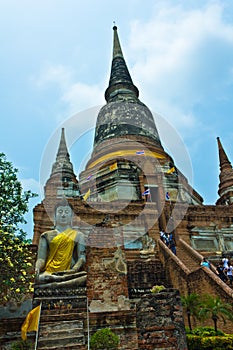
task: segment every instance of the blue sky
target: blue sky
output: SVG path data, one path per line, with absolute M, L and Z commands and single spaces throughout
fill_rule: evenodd
M 92 147 L 92 132 L 86 132 L 94 125 L 99 106 L 104 104 L 104 92 L 108 84 L 112 51 L 112 27 L 115 20 L 126 61 L 135 85 L 139 88 L 140 98 L 151 110 L 154 114 L 159 113 L 171 127 L 167 134 L 162 125 L 157 124 L 163 144 L 174 158 L 175 162 L 188 178 L 195 189 L 203 196 L 205 204 L 214 204 L 217 198 L 219 166 L 216 137 L 219 136 L 229 157 L 233 162 L 232 129 L 233 95 L 233 1 L 178 0 L 164 1 L 151 0 L 107 1 L 52 0 L 34 1 L 0 0 L 0 75 L 1 79 L 0 102 L 1 125 L 0 132 L 0 149 L 19 170 L 19 177 L 25 188 L 39 193 L 50 173 L 52 164 L 43 160 L 49 142 L 54 138 L 54 153 L 49 150 L 51 161 L 54 160 L 61 126 L 76 113 L 79 121 L 81 137 L 70 150 L 71 160 L 77 173 L 88 158 Z M 173 138 L 172 129 L 181 139 L 191 160 L 193 175 L 185 169 L 182 157 Z M 38 198 L 31 202 L 27 229 L 28 235 L 32 237 L 32 207 L 42 199 Z M 87 123 L 84 110 L 95 107 L 89 111 L 91 116 Z M 45 167 L 45 174 L 40 176 Z

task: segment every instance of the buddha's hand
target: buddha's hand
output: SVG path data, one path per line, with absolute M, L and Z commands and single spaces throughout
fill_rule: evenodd
M 40 269 L 39 268 L 35 268 L 35 282 L 38 282 L 39 281 Z
M 60 271 L 52 273 L 52 275 L 60 276 L 72 274 L 74 272 L 71 270 L 63 270 L 65 271 Z
M 40 259 L 38 259 L 36 263 L 35 269 L 35 273 L 37 280 L 45 264 L 44 260 Z

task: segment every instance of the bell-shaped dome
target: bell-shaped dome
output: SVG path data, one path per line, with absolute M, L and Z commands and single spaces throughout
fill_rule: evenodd
M 157 129 L 152 114 L 148 108 L 136 98 L 135 99 L 124 99 L 123 101 L 119 99 L 108 103 L 103 107 L 101 109 L 98 115 L 97 120 L 95 132 L 94 146 L 96 146 L 105 140 L 113 138 L 132 135 L 139 136 L 143 136 L 152 139 L 158 146 L 162 147 Z
M 151 139 L 160 147 L 162 147 L 156 126 L 151 112 L 138 98 L 139 92 L 136 86 L 134 85 L 123 56 L 117 32 L 117 27 L 114 25 L 113 52 L 113 57 L 109 85 L 105 92 L 105 96 L 107 103 L 100 111 L 97 118 L 96 128 L 95 132 L 94 147 L 104 141 L 112 138 L 132 135 L 137 136 L 143 136 Z

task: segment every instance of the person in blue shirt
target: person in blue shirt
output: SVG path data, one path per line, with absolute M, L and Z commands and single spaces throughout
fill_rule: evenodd
M 176 245 L 173 233 L 170 233 L 168 237 L 168 246 L 171 250 L 173 253 L 174 254 L 176 255 Z
M 203 266 L 210 268 L 210 264 L 208 260 L 205 258 L 204 257 L 200 265 Z

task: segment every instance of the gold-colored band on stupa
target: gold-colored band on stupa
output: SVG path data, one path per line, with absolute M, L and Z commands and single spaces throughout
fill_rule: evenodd
M 150 151 L 148 150 L 144 150 L 142 154 L 138 154 L 139 150 L 119 150 L 121 151 L 117 151 L 110 153 L 106 154 L 106 155 L 99 158 L 95 161 L 88 165 L 88 169 L 93 167 L 99 163 L 109 161 L 107 160 L 112 160 L 118 157 L 130 156 L 141 157 L 145 156 L 148 157 L 159 159 L 164 159 L 165 157 L 165 156 L 159 153 Z

